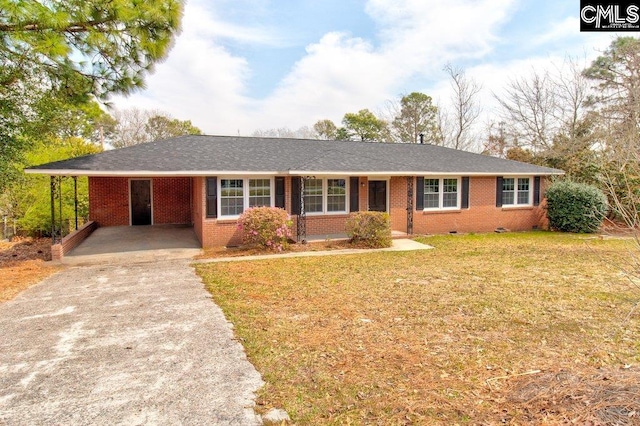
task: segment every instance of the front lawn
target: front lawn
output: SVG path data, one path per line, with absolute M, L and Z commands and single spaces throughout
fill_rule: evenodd
M 618 419 L 640 420 L 637 409 L 640 404 L 640 312 L 631 310 L 640 297 L 639 288 L 620 271 L 634 246 L 627 240 L 539 232 L 431 237 L 420 240 L 436 248 L 428 251 L 370 253 L 353 255 L 197 265 L 197 269 L 218 304 L 233 323 L 252 363 L 262 374 L 266 383 L 258 398 L 259 410 L 274 407 L 286 409 L 296 424 L 511 424 Z M 603 395 L 616 395 L 618 402 L 603 402 Z

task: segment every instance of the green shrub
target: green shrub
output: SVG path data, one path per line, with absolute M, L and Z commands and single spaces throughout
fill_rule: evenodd
M 291 233 L 292 220 L 286 211 L 282 209 L 273 207 L 256 207 L 245 210 L 238 219 L 237 224 L 238 229 L 242 231 L 244 244 L 255 245 L 268 249 L 276 251 L 282 251 L 288 248 L 288 244 Z
M 391 227 L 389 215 L 383 212 L 370 212 L 359 212 L 349 217 L 346 223 L 346 231 L 352 243 L 372 248 L 377 248 L 390 247 L 392 242 L 391 235 Z
M 596 231 L 602 222 L 608 210 L 607 198 L 601 190 L 590 185 L 566 181 L 559 181 L 552 184 L 546 192 L 547 204 L 547 212 L 550 228 L 565 232 L 590 233 Z

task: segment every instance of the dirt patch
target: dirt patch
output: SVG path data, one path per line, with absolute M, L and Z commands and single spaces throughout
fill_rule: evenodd
M 51 260 L 51 240 L 47 238 L 16 238 L 10 242 L 0 242 L 0 267 L 2 267 L 9 263 L 17 261 L 32 260 L 41 259 L 39 260 L 47 261 Z
M 40 281 L 60 269 L 60 266 L 48 263 L 51 259 L 51 240 L 42 238 L 38 239 L 27 238 L 23 238 L 8 242 L 0 242 L 0 302 L 12 299 L 19 293 L 30 286 Z

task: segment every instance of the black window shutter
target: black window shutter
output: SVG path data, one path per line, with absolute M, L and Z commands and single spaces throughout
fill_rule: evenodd
M 496 207 L 502 207 L 503 184 L 503 177 L 497 177 L 496 182 Z
M 534 179 L 534 185 L 533 202 L 534 206 L 538 206 L 540 203 L 540 184 L 541 180 L 540 176 L 535 176 Z
M 461 204 L 461 208 L 464 209 L 468 209 L 469 207 L 469 186 L 470 178 L 468 177 L 462 177 L 462 183 Z
M 424 208 L 424 177 L 417 177 L 416 180 L 416 210 L 423 210 Z
M 206 218 L 217 218 L 217 177 L 206 177 Z
M 350 212 L 357 212 L 359 209 L 359 179 L 356 175 L 356 177 L 350 177 L 350 183 L 349 187 L 350 191 Z
M 291 204 L 291 214 L 298 215 L 301 213 L 301 204 L 300 200 L 301 194 L 301 177 L 291 177 L 292 181 Z
M 275 177 L 275 207 L 285 209 L 285 177 Z

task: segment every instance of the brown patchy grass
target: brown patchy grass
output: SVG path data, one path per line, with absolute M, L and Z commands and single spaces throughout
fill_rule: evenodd
M 57 271 L 61 267 L 46 263 L 51 257 L 50 249 L 51 241 L 48 239 L 35 239 L 27 238 L 18 240 L 11 242 L 0 242 L 0 303 L 11 299 L 30 286 L 38 282 Z
M 213 297 L 236 327 L 237 334 L 266 383 L 258 397 L 260 409 L 285 408 L 297 424 L 555 424 L 575 421 L 579 424 L 607 424 L 594 407 L 604 404 L 604 396 L 627 389 L 619 414 L 631 424 L 639 421 L 640 396 L 634 391 L 640 378 L 640 315 L 631 309 L 640 298 L 637 285 L 625 278 L 618 267 L 633 248 L 628 240 L 590 238 L 582 236 L 540 232 L 431 237 L 420 240 L 436 247 L 428 251 L 370 253 L 335 257 L 301 258 L 198 265 L 198 269 Z
M 238 247 L 217 247 L 204 249 L 202 253 L 194 258 L 199 259 L 231 257 L 238 257 L 256 255 L 272 255 L 282 253 L 272 250 L 261 248 L 240 246 Z M 316 241 L 305 243 L 296 243 L 290 244 L 286 252 L 330 251 L 344 249 L 357 249 L 364 248 L 345 239 L 331 240 Z

